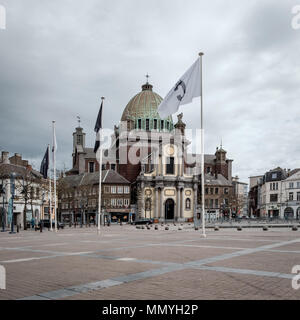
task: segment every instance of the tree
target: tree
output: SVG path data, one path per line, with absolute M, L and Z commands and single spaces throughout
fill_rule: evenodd
M 35 195 L 34 191 L 37 186 L 43 186 L 44 182 L 42 178 L 33 172 L 30 168 L 26 168 L 22 173 L 18 173 L 18 174 L 15 181 L 15 185 L 17 196 L 23 200 L 24 202 L 23 216 L 23 220 L 24 230 L 28 229 L 27 228 L 27 209 L 28 203 L 31 207 L 32 213 L 33 216 L 33 201 L 37 199 Z

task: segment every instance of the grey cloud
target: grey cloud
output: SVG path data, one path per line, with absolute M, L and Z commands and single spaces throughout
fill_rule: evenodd
M 175 82 L 192 63 L 200 50 L 204 51 L 204 80 L 205 134 L 206 152 L 213 153 L 222 138 L 229 157 L 234 159 L 234 174 L 239 174 L 244 181 L 252 174 L 259 174 L 276 164 L 288 167 L 298 166 L 300 151 L 295 141 L 299 141 L 299 112 L 298 95 L 300 62 L 298 57 L 300 32 L 290 27 L 292 0 L 272 1 L 265 0 L 248 2 L 235 0 L 195 1 L 158 1 L 144 2 L 135 0 L 115 1 L 77 1 L 1 0 L 8 12 L 8 29 L 0 33 L 0 89 L 1 127 L 0 148 L 22 153 L 25 158 L 30 158 L 38 166 L 47 145 L 51 140 L 51 120 L 57 120 L 58 163 L 60 167 L 71 165 L 72 133 L 76 124 L 76 116 L 80 114 L 87 137 L 87 143 L 93 146 L 94 140 L 93 128 L 102 95 L 106 96 L 104 112 L 105 126 L 111 128 L 119 121 L 123 110 L 132 96 L 138 92 L 145 79 L 144 75 L 148 72 L 155 91 L 163 97 Z M 184 120 L 189 128 L 198 128 L 200 119 L 195 116 L 199 110 L 199 101 L 181 108 L 184 113 Z

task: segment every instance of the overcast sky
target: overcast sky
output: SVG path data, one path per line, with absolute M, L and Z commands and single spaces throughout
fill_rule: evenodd
M 253 0 L 249 1 L 233 0 L 190 0 L 186 1 L 168 0 L 116 0 L 112 1 L 92 0 L 0 0 L 7 10 L 7 30 L 0 30 L 0 150 L 20 153 L 38 167 L 51 137 L 51 120 L 57 121 L 58 167 L 71 168 L 72 134 L 77 124 L 75 116 L 80 115 L 83 127 L 87 135 L 87 144 L 93 147 L 95 136 L 93 130 L 101 96 L 105 96 L 104 126 L 110 128 L 119 122 L 124 108 L 130 99 L 139 92 L 148 72 L 155 91 L 164 97 L 178 79 L 196 59 L 199 51 L 203 51 L 203 92 L 205 121 L 205 153 L 214 153 L 221 140 L 229 158 L 233 159 L 233 173 L 247 183 L 249 175 L 256 175 L 278 166 L 285 168 L 300 167 L 300 105 L 299 101 L 300 81 L 300 31 L 291 27 L 292 14 L 291 9 L 298 1 L 282 0 Z M 181 107 L 188 128 L 198 129 L 200 121 L 199 100 Z

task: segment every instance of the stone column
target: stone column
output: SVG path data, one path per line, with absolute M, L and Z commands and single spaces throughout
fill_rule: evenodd
M 145 218 L 145 189 L 144 191 L 145 187 L 144 189 L 145 186 L 143 182 L 141 185 L 141 218 Z
M 177 191 L 177 212 L 176 216 L 177 220 L 181 218 L 181 190 L 178 186 Z
M 184 188 L 181 188 L 181 213 L 180 218 L 183 219 L 184 219 L 184 210 L 185 206 L 184 199 Z
M 161 207 L 160 214 L 160 218 L 163 222 L 165 220 L 164 209 L 163 198 L 163 194 L 164 190 L 165 189 L 161 188 L 161 193 L 160 198 L 161 204 L 160 202 Z

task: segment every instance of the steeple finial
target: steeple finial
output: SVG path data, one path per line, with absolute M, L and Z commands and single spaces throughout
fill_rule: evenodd
M 80 128 L 81 119 L 80 116 L 77 116 L 78 126 Z
M 146 83 L 146 84 L 150 83 L 148 81 L 150 76 L 149 76 L 148 72 L 145 76 L 147 80 Z

